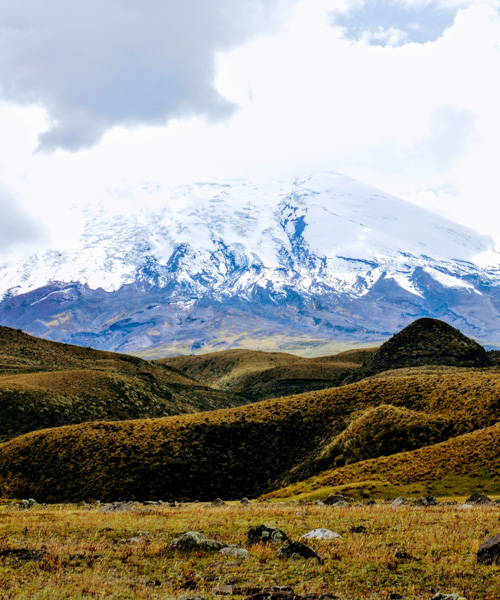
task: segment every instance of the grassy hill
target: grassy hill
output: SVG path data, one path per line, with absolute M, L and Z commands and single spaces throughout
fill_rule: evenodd
M 169 357 L 154 362 L 172 367 L 209 386 L 241 395 L 252 401 L 300 393 L 313 390 L 323 389 L 340 385 L 348 374 L 360 368 L 375 352 L 376 348 L 345 351 L 335 355 L 315 358 L 307 358 L 281 352 L 267 352 L 237 349 L 192 356 Z
M 212 389 L 165 365 L 155 364 L 135 357 L 53 342 L 33 337 L 14 329 L 0 327 L 0 409 L 2 416 L 0 423 L 0 442 L 33 430 L 101 419 L 116 420 L 157 417 L 188 412 L 196 412 L 240 405 L 245 403 L 244 399 L 228 393 Z
M 417 373 L 406 376 L 369 379 L 347 386 L 261 402 L 233 409 L 152 420 L 86 423 L 30 433 L 0 445 L 0 496 L 33 496 L 39 500 L 56 501 L 90 499 L 211 499 L 217 496 L 228 498 L 259 495 L 304 479 L 345 463 L 349 469 L 365 463 L 347 463 L 369 456 L 379 456 L 388 452 L 403 452 L 490 427 L 497 423 L 500 410 L 500 373 L 495 369 L 490 371 L 461 371 L 449 373 Z M 493 484 L 500 493 L 500 484 L 496 478 Z M 412 472 L 411 464 L 406 462 L 407 471 Z M 490 454 L 485 455 L 483 463 L 487 464 Z
M 266 495 L 265 498 L 288 498 L 292 497 L 311 500 L 324 497 L 332 493 L 341 493 L 348 496 L 361 497 L 434 496 L 467 496 L 473 492 L 479 491 L 497 496 L 500 492 L 500 423 L 491 427 L 482 429 L 433 445 L 409 452 L 400 453 L 360 462 L 340 468 L 326 471 L 316 476 Z

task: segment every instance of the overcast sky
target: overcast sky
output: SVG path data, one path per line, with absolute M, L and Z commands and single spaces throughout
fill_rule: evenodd
M 317 169 L 341 172 L 493 236 L 500 248 L 500 109 L 500 0 L 72 0 L 0 0 L 0 250 L 5 256 L 14 251 L 27 251 L 26 244 L 66 246 L 74 239 L 79 222 L 73 206 L 135 204 L 130 190 L 144 183 L 161 186 L 203 179 L 245 177 L 261 180 L 302 176 Z

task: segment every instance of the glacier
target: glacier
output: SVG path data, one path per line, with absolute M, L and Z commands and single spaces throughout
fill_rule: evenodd
M 0 267 L 0 323 L 49 339 L 150 356 L 244 347 L 314 353 L 348 344 L 380 342 L 421 315 L 441 318 L 490 346 L 500 342 L 500 256 L 490 238 L 372 187 L 336 173 L 320 173 L 286 182 L 271 182 L 264 185 L 244 180 L 200 182 L 172 188 L 141 186 L 129 191 L 136 199 L 136 210 L 86 210 L 83 232 L 71 251 L 55 248 Z

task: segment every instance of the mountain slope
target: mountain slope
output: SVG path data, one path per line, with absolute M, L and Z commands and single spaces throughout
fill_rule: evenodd
M 359 369 L 373 353 L 375 349 L 362 349 L 343 352 L 335 355 L 315 358 L 307 358 L 285 353 L 255 351 L 238 349 L 191 356 L 182 356 L 160 359 L 155 362 L 175 368 L 198 381 L 215 388 L 244 396 L 248 400 L 257 400 L 295 394 L 313 390 L 339 386 L 348 374 Z
M 244 399 L 203 385 L 169 367 L 151 363 L 135 357 L 105 352 L 38 339 L 15 330 L 0 326 L 0 440 L 5 440 L 33 430 L 99 419 L 117 420 L 156 417 L 235 406 L 245 403 Z
M 452 222 L 377 190 L 336 174 L 324 174 L 284 183 L 257 186 L 245 181 L 198 183 L 173 189 L 138 189 L 129 191 L 143 209 L 127 214 L 88 210 L 77 248 L 70 252 L 60 249 L 33 256 L 18 264 L 0 266 L 0 322 L 50 339 L 128 352 L 145 352 L 148 358 L 184 353 L 241 347 L 320 354 L 346 349 L 348 341 L 381 341 L 420 315 L 441 318 L 480 340 L 491 343 L 500 332 L 500 256 L 492 250 L 492 241 Z
M 55 501 L 93 499 L 212 499 L 217 496 L 229 498 L 257 495 L 309 477 L 334 466 L 338 456 L 332 450 L 341 433 L 358 428 L 365 412 L 378 406 L 379 439 L 383 440 L 384 430 L 394 438 L 390 451 L 399 452 L 495 425 L 500 413 L 500 376 L 495 369 L 486 372 L 470 370 L 459 372 L 370 379 L 343 387 L 261 402 L 234 409 L 149 420 L 87 423 L 30 433 L 0 445 L 0 495 L 15 497 L 31 495 L 40 500 Z M 394 418 L 398 411 L 412 414 L 413 425 Z M 361 449 L 362 436 L 357 435 L 359 456 L 366 456 L 366 449 Z M 407 435 L 408 427 L 418 435 Z M 385 452 L 381 442 L 377 452 Z

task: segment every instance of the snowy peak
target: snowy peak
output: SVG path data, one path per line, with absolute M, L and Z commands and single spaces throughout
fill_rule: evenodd
M 200 307 L 237 305 L 255 316 L 265 305 L 286 312 L 294 302 L 303 313 L 311 305 L 325 308 L 310 318 L 319 331 L 335 325 L 342 302 L 390 295 L 389 303 L 401 296 L 404 306 L 434 302 L 439 294 L 466 294 L 469 301 L 500 287 L 500 257 L 489 238 L 378 190 L 338 174 L 316 174 L 290 183 L 281 182 L 258 186 L 247 181 L 197 183 L 170 189 L 138 187 L 133 193 L 138 208 L 123 214 L 116 210 L 86 211 L 84 230 L 74 250 L 57 249 L 29 257 L 18 264 L 0 266 L 0 295 L 5 302 L 46 287 L 49 294 L 61 295 L 61 290 L 77 285 L 79 290 L 120 294 L 128 286 L 139 286 L 144 293 L 152 289 L 159 306 L 168 306 L 189 315 Z M 372 329 L 365 316 L 355 313 L 367 331 Z M 275 319 L 270 308 L 265 319 Z M 154 334 L 163 339 L 164 331 Z

